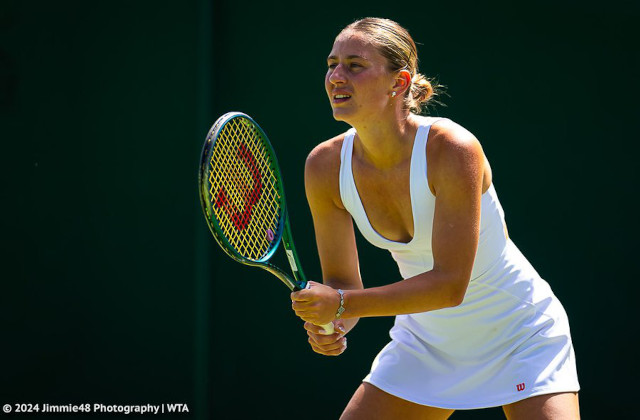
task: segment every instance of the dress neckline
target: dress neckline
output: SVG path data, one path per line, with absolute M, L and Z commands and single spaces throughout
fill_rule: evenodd
M 368 226 L 378 239 L 384 243 L 393 245 L 395 247 L 409 247 L 415 241 L 419 231 L 419 226 L 416 222 L 416 204 L 413 192 L 413 187 L 415 172 L 416 160 L 418 155 L 416 150 L 420 144 L 426 145 L 426 141 L 420 142 L 421 136 L 428 136 L 429 130 L 431 123 L 425 125 L 423 124 L 419 125 L 413 142 L 410 165 L 409 174 L 410 189 L 409 190 L 412 214 L 413 231 L 413 235 L 408 242 L 393 241 L 385 237 L 381 234 L 372 226 L 361 199 L 360 194 L 355 183 L 355 178 L 353 174 L 352 160 L 353 158 L 353 147 L 355 138 L 356 130 L 354 129 L 349 130 L 349 153 L 347 157 L 349 164 L 348 170 L 350 177 L 350 181 L 354 190 L 356 199 L 356 204 L 361 211 Z M 426 148 L 423 153 L 426 160 Z

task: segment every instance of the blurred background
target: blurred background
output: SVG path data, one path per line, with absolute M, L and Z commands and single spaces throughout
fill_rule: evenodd
M 310 351 L 301 322 L 292 313 L 287 289 L 267 273 L 231 262 L 215 244 L 202 217 L 197 190 L 197 170 L 202 142 L 211 124 L 226 110 L 244 111 L 261 123 L 277 151 L 285 179 L 294 235 L 308 277 L 319 280 L 320 270 L 302 176 L 305 158 L 314 145 L 349 128 L 333 120 L 323 86 L 327 55 L 338 30 L 359 17 L 390 17 L 405 26 L 419 44 L 420 71 L 447 86 L 447 94 L 430 114 L 449 117 L 471 130 L 481 141 L 492 166 L 496 188 L 505 209 L 510 235 L 560 298 L 569 314 L 577 357 L 583 419 L 634 418 L 637 365 L 636 353 L 638 274 L 636 209 L 639 103 L 638 2 L 619 0 L 604 2 L 449 2 L 393 3 L 378 0 L 331 3 L 294 1 L 236 2 L 231 0 L 137 1 L 37 1 L 0 0 L 0 166 L 2 173 L 0 332 L 0 403 L 188 404 L 189 412 L 175 418 L 214 419 L 282 418 L 336 419 L 369 369 L 374 356 L 387 342 L 392 319 L 363 319 L 351 333 L 347 352 L 338 358 L 325 358 Z M 362 275 L 367 287 L 400 280 L 399 272 L 388 254 L 359 239 Z M 502 419 L 501 409 L 454 413 L 453 419 Z

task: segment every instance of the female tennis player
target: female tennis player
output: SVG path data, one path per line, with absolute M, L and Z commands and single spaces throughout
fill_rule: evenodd
M 325 85 L 335 119 L 348 123 L 352 129 L 315 147 L 308 157 L 305 170 L 305 183 L 315 229 L 324 283 L 310 282 L 310 288 L 291 294 L 293 310 L 304 320 L 312 350 L 325 355 L 340 355 L 346 348 L 346 335 L 361 317 L 396 316 L 390 342 L 376 357 L 368 374 L 343 412 L 342 419 L 446 419 L 456 410 L 502 406 L 508 419 L 579 419 L 578 382 L 567 314 L 548 286 L 509 238 L 502 209 L 492 182 L 492 171 L 478 140 L 464 128 L 448 119 L 419 116 L 421 110 L 434 93 L 430 82 L 418 72 L 416 46 L 407 31 L 392 20 L 368 18 L 354 22 L 339 33 L 329 55 Z M 360 275 L 352 218 L 369 243 L 388 250 L 397 263 L 403 279 L 381 287 L 364 288 Z M 325 336 L 317 325 L 334 321 L 337 333 Z

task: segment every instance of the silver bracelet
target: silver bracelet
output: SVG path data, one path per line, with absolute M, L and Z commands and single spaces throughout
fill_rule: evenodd
M 336 319 L 340 319 L 342 314 L 345 310 L 344 305 L 344 291 L 341 289 L 339 289 L 337 290 L 340 296 L 340 305 L 335 316 Z

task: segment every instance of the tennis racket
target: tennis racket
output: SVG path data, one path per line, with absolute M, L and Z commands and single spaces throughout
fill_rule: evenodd
M 214 124 L 207 135 L 202 151 L 199 175 L 200 198 L 206 221 L 216 241 L 229 256 L 242 264 L 262 268 L 277 277 L 292 291 L 301 290 L 307 287 L 307 281 L 302 270 L 292 237 L 286 204 L 282 178 L 275 153 L 265 133 L 251 117 L 241 112 L 229 112 L 220 117 Z M 285 251 L 294 278 L 270 262 L 281 241 L 284 245 Z M 334 332 L 333 323 L 321 325 L 327 335 Z

